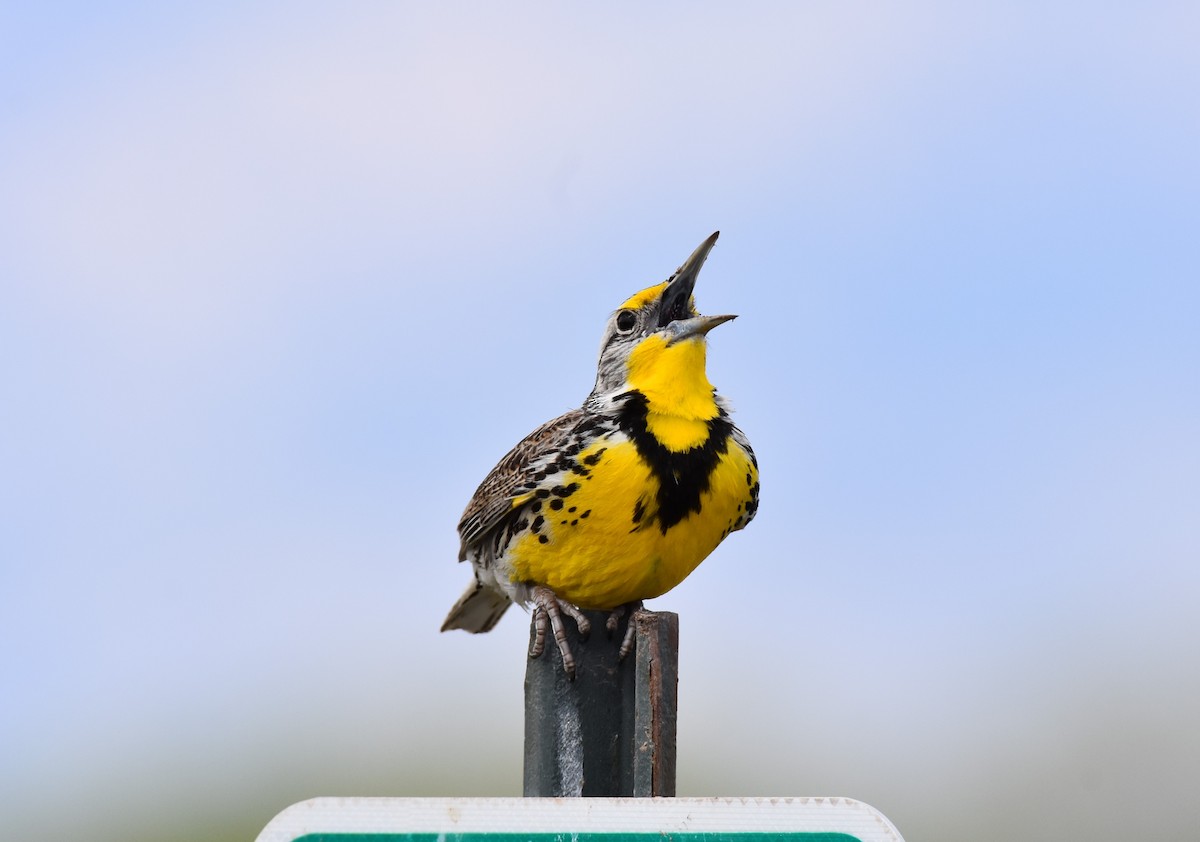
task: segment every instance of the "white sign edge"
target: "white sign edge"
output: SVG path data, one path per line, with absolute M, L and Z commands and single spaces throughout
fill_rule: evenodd
M 392 797 L 320 797 L 293 804 L 278 814 L 257 837 L 257 842 L 288 842 L 314 833 L 545 833 L 616 832 L 622 833 L 687 832 L 841 832 L 867 842 L 904 842 L 900 834 L 887 818 L 873 807 L 854 799 L 838 797 L 752 798 L 414 798 Z

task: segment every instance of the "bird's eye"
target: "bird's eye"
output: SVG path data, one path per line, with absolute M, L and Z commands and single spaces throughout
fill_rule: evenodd
M 616 326 L 619 333 L 624 334 L 629 334 L 634 329 L 637 320 L 634 312 L 630 310 L 623 310 L 617 314 L 616 322 Z

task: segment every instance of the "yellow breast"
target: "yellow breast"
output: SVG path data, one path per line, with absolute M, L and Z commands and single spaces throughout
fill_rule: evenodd
M 513 580 L 547 585 L 561 598 L 589 610 L 608 610 L 626 603 L 658 596 L 678 585 L 732 531 L 748 521 L 757 497 L 758 473 L 751 456 L 729 436 L 707 475 L 707 486 L 699 495 L 699 511 L 688 511 L 683 515 L 662 512 L 662 501 L 672 501 L 670 489 L 664 496 L 660 474 L 627 436 L 618 432 L 595 443 L 577 456 L 590 472 L 552 490 L 548 496 L 528 502 L 526 513 L 531 528 L 507 549 Z

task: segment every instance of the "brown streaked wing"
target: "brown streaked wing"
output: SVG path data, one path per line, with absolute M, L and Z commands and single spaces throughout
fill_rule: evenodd
M 525 485 L 533 483 L 532 477 L 542 463 L 544 457 L 558 452 L 576 425 L 585 415 L 582 409 L 574 409 L 540 426 L 510 450 L 491 471 L 477 489 L 462 516 L 458 528 L 462 543 L 459 560 L 465 559 L 467 548 L 487 534 L 512 511 L 512 499 L 527 491 Z

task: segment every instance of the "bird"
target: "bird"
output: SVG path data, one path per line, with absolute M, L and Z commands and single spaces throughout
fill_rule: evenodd
M 759 464 L 746 436 L 732 421 L 730 405 L 709 381 L 706 372 L 707 334 L 734 315 L 699 315 L 692 293 L 700 270 L 718 238 L 719 230 L 704 240 L 667 280 L 632 294 L 606 321 L 593 389 L 581 406 L 539 426 L 509 451 L 478 486 L 459 521 L 460 561 L 470 560 L 475 577 L 440 628 L 489 632 L 515 601 L 531 611 L 535 630 L 528 654 L 535 659 L 543 653 L 549 624 L 567 676 L 574 680 L 574 660 L 563 623 L 563 614 L 575 620 L 582 640 L 591 630 L 585 611 L 610 611 L 606 626 L 610 635 L 616 631 L 621 617 L 680 584 L 728 535 L 747 526 L 758 512 Z M 632 622 L 619 648 L 622 659 L 633 649 Z

